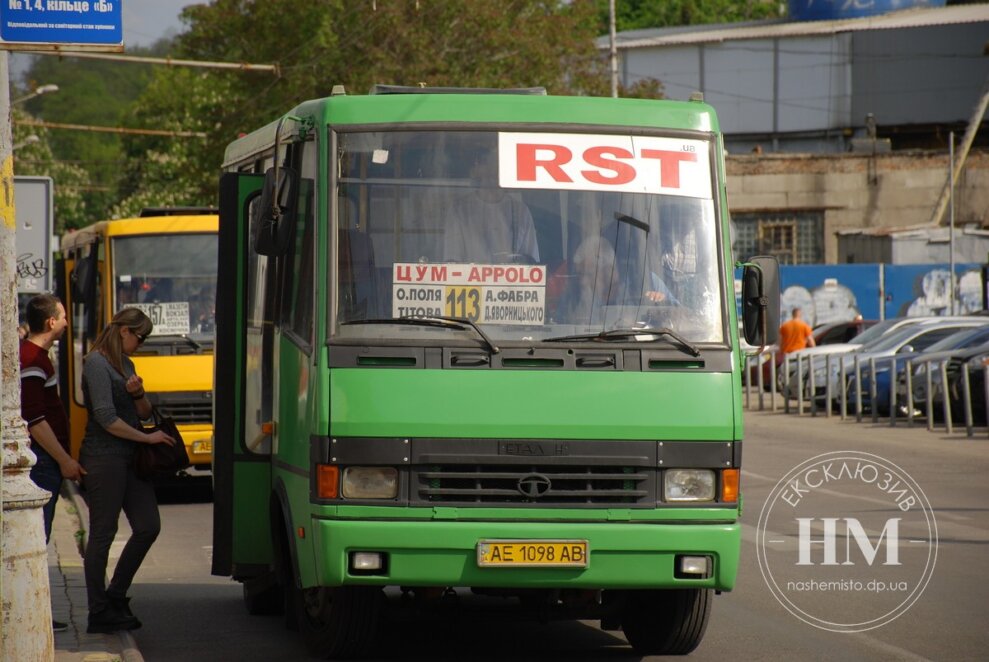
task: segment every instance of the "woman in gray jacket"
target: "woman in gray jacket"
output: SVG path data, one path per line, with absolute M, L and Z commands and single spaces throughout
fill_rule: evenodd
M 130 610 L 126 594 L 136 573 L 160 530 L 160 519 L 154 488 L 151 482 L 139 478 L 133 468 L 133 457 L 138 444 L 175 443 L 173 438 L 161 431 L 145 432 L 140 421 L 151 416 L 151 404 L 145 396 L 142 379 L 136 374 L 130 357 L 150 334 L 153 327 L 151 320 L 138 308 L 124 308 L 117 313 L 99 335 L 84 362 L 82 387 L 88 419 L 79 459 L 86 471 L 83 482 L 90 513 L 90 533 L 84 559 L 89 611 L 88 633 L 103 633 L 140 627 L 140 623 Z M 105 583 L 109 551 L 117 532 L 117 523 L 121 510 L 126 515 L 133 533 L 123 549 L 108 588 Z

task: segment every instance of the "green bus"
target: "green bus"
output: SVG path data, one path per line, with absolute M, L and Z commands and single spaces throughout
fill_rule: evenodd
M 778 267 L 772 258 L 753 258 L 743 269 L 740 315 L 736 305 L 722 138 L 714 109 L 701 102 L 549 96 L 541 89 L 494 90 L 377 86 L 367 95 L 349 95 L 339 86 L 326 98 L 308 101 L 228 146 L 221 175 L 215 393 L 213 573 L 240 581 L 251 613 L 282 611 L 315 656 L 344 657 L 365 653 L 377 638 L 386 586 L 427 597 L 453 587 L 510 598 L 560 618 L 600 619 L 603 628 L 620 629 L 640 653 L 690 653 L 703 638 L 714 593 L 733 589 L 738 566 L 742 434 L 740 330 L 753 346 L 774 342 L 779 316 Z

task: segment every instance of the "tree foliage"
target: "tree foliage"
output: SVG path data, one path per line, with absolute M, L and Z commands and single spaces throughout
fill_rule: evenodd
M 55 233 L 59 235 L 67 229 L 82 226 L 87 217 L 88 207 L 87 193 L 91 192 L 89 173 L 77 163 L 54 159 L 50 132 L 46 129 L 25 123 L 35 119 L 22 109 L 14 107 L 12 111 L 14 158 L 14 175 L 51 177 L 53 181 L 53 208 Z M 28 136 L 37 136 L 37 141 L 28 140 Z
M 779 0 L 616 0 L 616 30 L 623 31 L 649 28 L 736 22 L 780 17 L 780 8 L 782 4 Z M 595 0 L 598 24 L 597 30 L 601 35 L 609 32 L 609 0 Z
M 553 94 L 604 92 L 600 54 L 593 45 L 596 34 L 592 3 L 554 0 L 515 0 L 493 3 L 486 0 L 403 1 L 379 0 L 364 2 L 285 0 L 275 3 L 258 0 L 216 0 L 212 3 L 188 6 L 181 16 L 188 29 L 176 39 L 174 56 L 195 60 L 279 64 L 279 74 L 206 70 L 159 70 L 127 120 L 135 125 L 154 121 L 158 126 L 209 133 L 205 140 L 173 139 L 129 136 L 123 141 L 130 165 L 122 191 L 124 199 L 114 211 L 132 211 L 149 199 L 178 204 L 208 204 L 215 200 L 215 187 L 225 145 L 240 135 L 274 120 L 301 101 L 328 95 L 335 84 L 344 84 L 350 93 L 366 93 L 374 83 L 441 86 L 508 87 L 544 86 Z
M 81 226 L 103 218 L 136 214 L 144 206 L 186 205 L 213 206 L 225 146 L 242 134 L 272 121 L 301 101 L 328 95 L 335 84 L 344 84 L 349 93 L 364 94 L 376 83 L 473 87 L 546 87 L 550 94 L 608 95 L 607 60 L 594 41 L 608 30 L 608 0 L 278 0 L 214 0 L 186 7 L 180 16 L 187 29 L 174 39 L 161 41 L 149 50 L 150 54 L 202 61 L 278 64 L 278 75 L 260 71 L 150 66 L 44 57 L 35 59 L 24 84 L 57 83 L 61 92 L 31 100 L 24 109 L 57 122 L 201 132 L 205 137 L 179 137 L 52 131 L 45 134 L 45 143 L 24 148 L 22 174 L 61 173 L 56 181 L 56 210 L 64 227 Z M 618 0 L 618 30 L 774 17 L 779 6 L 776 0 Z M 662 82 L 647 78 L 620 92 L 622 96 L 662 98 Z
M 130 109 L 152 78 L 152 68 L 147 65 L 88 60 L 67 57 L 36 56 L 33 60 L 15 90 L 14 95 L 24 94 L 41 85 L 55 84 L 60 88 L 57 92 L 38 96 L 16 107 L 13 116 L 15 144 L 31 134 L 38 135 L 42 141 L 19 149 L 16 154 L 16 175 L 52 176 L 55 182 L 54 195 L 56 227 L 59 231 L 83 226 L 105 217 L 109 207 L 119 199 L 118 185 L 121 173 L 125 171 L 121 139 L 117 134 L 73 129 L 50 129 L 24 124 L 25 121 L 44 119 L 61 124 L 113 127 L 121 126 Z M 137 49 L 134 54 L 159 54 L 165 46 L 163 42 L 149 49 Z

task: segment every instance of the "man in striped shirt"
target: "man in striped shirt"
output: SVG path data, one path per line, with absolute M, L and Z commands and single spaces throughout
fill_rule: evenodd
M 21 407 L 31 440 L 31 448 L 37 459 L 30 473 L 32 480 L 40 487 L 51 492 L 51 497 L 43 509 L 46 544 L 50 536 L 56 505 L 63 478 L 79 480 L 86 471 L 69 455 L 69 424 L 58 393 L 57 377 L 48 351 L 64 333 L 68 323 L 63 305 L 54 295 L 42 294 L 31 299 L 26 306 L 27 334 L 20 344 Z M 53 628 L 57 631 L 68 626 L 53 620 Z

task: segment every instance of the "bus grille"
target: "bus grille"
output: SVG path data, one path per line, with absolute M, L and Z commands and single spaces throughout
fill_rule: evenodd
M 155 404 L 160 412 L 164 415 L 172 418 L 176 424 L 212 424 L 212 402 L 199 397 L 187 399 L 177 399 L 173 398 L 161 399 Z
M 655 496 L 650 488 L 655 471 L 641 468 L 597 466 L 590 467 L 525 465 L 436 465 L 420 468 L 416 477 L 419 501 L 429 503 L 462 504 L 514 504 L 538 506 L 575 506 L 655 504 Z

